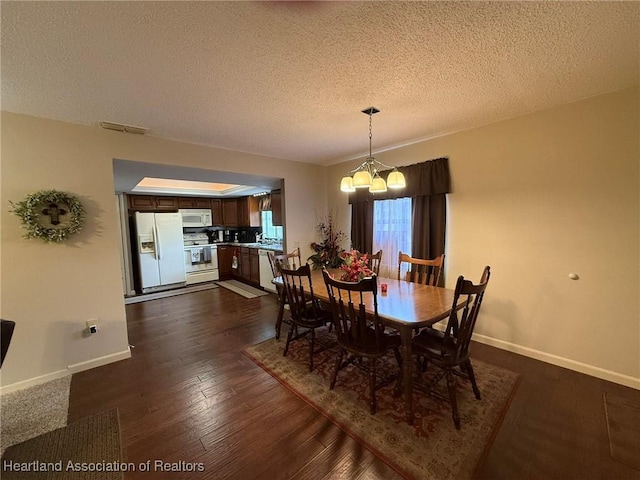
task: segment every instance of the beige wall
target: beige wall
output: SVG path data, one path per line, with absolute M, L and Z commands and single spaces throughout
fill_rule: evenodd
M 444 156 L 449 157 L 454 192 L 450 194 L 446 268 L 447 286 L 451 287 L 460 273 L 477 280 L 485 264 L 492 266 L 492 277 L 477 330 L 479 340 L 582 372 L 640 388 L 640 199 L 639 94 L 634 88 L 415 144 L 377 155 L 377 159 L 389 165 L 406 165 Z M 344 194 L 339 191 L 339 177 L 359 160 L 332 166 L 328 176 L 329 207 L 339 210 L 345 231 L 349 231 L 349 211 Z M 575 282 L 567 277 L 572 271 L 581 277 Z
M 309 212 L 325 210 L 325 169 L 317 166 L 133 135 L 2 112 L 1 123 L 1 188 L 0 203 L 1 247 L 1 293 L 0 316 L 18 322 L 11 347 L 2 369 L 1 383 L 5 391 L 129 356 L 119 254 L 119 243 L 112 163 L 113 158 L 279 177 L 285 178 L 287 243 L 290 247 L 299 242 L 305 254 L 315 237 L 315 219 Z M 19 202 L 25 195 L 43 189 L 57 189 L 71 192 L 82 198 L 88 214 L 85 228 L 67 243 L 51 245 L 36 239 L 23 239 L 19 219 L 9 212 L 9 201 Z M 98 318 L 100 333 L 88 338 L 83 337 L 82 332 L 89 318 Z

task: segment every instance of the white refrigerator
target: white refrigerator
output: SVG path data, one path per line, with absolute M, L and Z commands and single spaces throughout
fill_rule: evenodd
M 147 213 L 135 212 L 135 218 L 142 293 L 146 293 L 161 290 L 186 284 L 185 262 L 183 248 L 183 231 L 181 215 L 177 213 Z

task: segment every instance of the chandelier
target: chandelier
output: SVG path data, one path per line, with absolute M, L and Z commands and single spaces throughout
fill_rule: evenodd
M 374 107 L 370 107 L 361 111 L 369 116 L 369 155 L 364 162 L 341 179 L 340 189 L 344 192 L 354 192 L 360 188 L 368 188 L 370 193 L 379 193 L 386 192 L 387 188 L 396 189 L 404 188 L 406 185 L 405 177 L 397 168 L 386 165 L 376 160 L 372 155 L 372 116 L 380 111 Z M 387 178 L 386 182 L 379 174 L 380 171 L 385 169 L 392 169 Z

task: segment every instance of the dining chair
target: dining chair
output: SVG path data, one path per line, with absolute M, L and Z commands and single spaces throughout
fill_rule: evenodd
M 459 275 L 456 284 L 452 308 L 444 331 L 433 329 L 424 329 L 412 339 L 412 353 L 426 360 L 427 367 L 432 364 L 440 370 L 425 382 L 419 381 L 414 382 L 414 388 L 426 392 L 439 399 L 446 401 L 451 405 L 453 419 L 456 429 L 460 429 L 460 421 L 456 397 L 456 381 L 454 376 L 459 376 L 469 380 L 476 398 L 481 398 L 469 356 L 470 342 L 490 276 L 490 266 L 485 266 L 480 282 L 475 284 Z M 448 398 L 432 388 L 444 377 L 446 379 L 448 390 Z M 456 308 L 462 300 L 464 306 L 460 311 Z M 420 380 L 424 379 L 424 375 L 420 375 Z
M 400 336 L 396 334 L 387 334 L 378 316 L 377 297 L 377 276 L 363 278 L 358 283 L 345 282 L 332 278 L 328 272 L 324 269 L 323 276 L 327 288 L 339 350 L 335 359 L 335 363 L 330 382 L 330 389 L 334 388 L 337 379 L 338 371 L 349 365 L 360 368 L 369 374 L 370 407 L 371 414 L 375 414 L 377 409 L 376 396 L 376 391 L 394 380 L 400 378 L 402 360 L 399 349 L 400 345 Z M 398 371 L 384 377 L 376 372 L 376 362 L 390 350 L 393 350 L 399 367 Z M 367 314 L 365 310 L 364 295 L 373 295 L 373 314 Z M 347 359 L 343 361 L 344 353 L 347 353 Z M 362 362 L 363 358 L 367 358 L 369 362 Z M 396 386 L 399 392 L 399 383 Z
M 377 253 L 373 254 L 367 254 L 368 264 L 370 269 L 377 275 L 379 275 L 380 266 L 383 252 L 381 248 Z M 357 259 L 366 254 L 364 254 L 360 252 L 356 252 Z
M 275 278 L 280 276 L 280 264 L 290 269 L 296 269 L 302 266 L 299 247 L 298 247 L 289 253 L 276 255 L 272 250 L 267 253 L 273 277 Z M 281 305 L 276 322 L 275 328 L 276 332 L 275 336 L 276 340 L 280 338 L 281 328 L 283 321 L 286 323 L 291 323 L 284 319 L 284 309 L 289 309 L 282 285 L 276 284 L 276 291 L 279 304 Z
M 0 367 L 4 361 L 6 355 L 9 348 L 15 327 L 15 322 L 10 320 L 6 320 L 2 319 L 0 322 Z
M 404 276 L 404 280 L 411 282 L 425 284 L 434 286 L 438 286 L 440 279 L 443 267 L 445 255 L 443 254 L 433 259 L 421 259 L 412 257 L 402 252 L 399 252 L 397 279 L 401 281 L 401 272 L 403 263 L 408 264 L 408 269 Z
M 296 269 L 289 269 L 280 264 L 280 272 L 283 280 L 284 290 L 290 310 L 290 326 L 284 350 L 283 356 L 287 355 L 290 345 L 294 341 L 307 337 L 309 338 L 309 371 L 313 371 L 313 355 L 327 347 L 315 351 L 316 336 L 315 331 L 331 322 L 331 312 L 322 309 L 313 292 L 310 266 L 306 264 Z

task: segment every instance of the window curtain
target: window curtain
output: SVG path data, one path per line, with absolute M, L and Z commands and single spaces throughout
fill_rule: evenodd
M 366 201 L 355 204 L 352 204 L 351 239 L 352 248 L 364 253 L 371 253 L 373 241 L 373 201 Z
M 261 196 L 259 199 L 259 211 L 270 211 L 272 210 L 271 205 L 271 195 L 269 194 L 267 195 Z
M 433 160 L 397 168 L 404 174 L 407 184 L 404 189 L 392 190 L 379 194 L 373 194 L 362 188 L 349 195 L 349 201 L 352 205 L 352 241 L 357 249 L 366 252 L 370 251 L 370 245 L 363 245 L 363 249 L 356 247 L 355 239 L 366 238 L 368 234 L 373 239 L 373 204 L 370 208 L 371 214 L 371 226 L 361 217 L 369 211 L 358 205 L 372 203 L 376 200 L 412 197 L 412 250 L 411 255 L 418 258 L 434 258 L 444 253 L 445 232 L 446 224 L 446 194 L 450 192 L 450 176 L 448 162 L 448 158 L 439 158 Z M 370 234 L 361 230 L 370 227 Z M 390 172 L 381 172 L 384 178 Z M 354 233 L 354 225 L 358 225 L 358 230 Z M 444 275 L 440 283 L 444 286 Z M 358 237 L 354 236 L 356 232 Z

